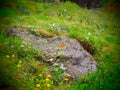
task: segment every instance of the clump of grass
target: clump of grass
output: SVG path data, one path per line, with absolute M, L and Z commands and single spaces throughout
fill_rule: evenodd
M 39 30 L 38 33 L 44 37 L 54 37 L 55 35 L 55 33 L 47 31 L 48 30 Z
M 3 66 L 0 66 L 0 70 L 1 76 L 0 75 L 1 82 L 0 80 L 0 85 L 2 89 L 7 87 L 13 89 L 31 87 L 29 88 L 34 89 L 35 87 L 35 83 L 33 78 L 35 78 L 36 77 L 38 73 L 43 73 L 48 72 L 47 68 L 43 63 L 42 65 L 42 60 L 38 61 L 36 61 L 36 58 L 34 58 L 36 52 L 32 46 L 27 44 L 27 43 L 24 42 L 15 38 L 9 38 L 5 36 L 3 32 L 0 32 L 0 36 L 1 40 L 0 42 L 1 48 L 0 47 L 1 58 L 1 62 L 0 64 Z M 39 57 L 43 58 L 43 55 L 39 53 Z M 50 85 L 47 85 L 47 87 L 50 87 Z M 28 47 L 29 45 L 29 49 Z M 25 83 L 22 83 L 23 82 Z

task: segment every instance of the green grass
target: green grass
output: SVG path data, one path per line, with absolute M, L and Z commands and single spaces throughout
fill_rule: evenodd
M 44 90 L 48 90 L 47 84 L 51 85 L 49 89 L 52 90 L 118 90 L 120 86 L 119 87 L 120 79 L 120 69 L 119 67 L 120 63 L 119 59 L 120 53 L 120 32 L 119 28 L 120 28 L 119 18 L 115 18 L 119 16 L 119 12 L 114 13 L 112 14 L 108 13 L 103 10 L 88 10 L 81 8 L 75 4 L 69 2 L 63 3 L 58 3 L 52 4 L 46 3 L 42 3 L 31 1 L 24 1 L 22 0 L 18 2 L 5 2 L 6 8 L 0 9 L 0 61 L 0 88 L 5 87 L 17 90 L 39 90 L 37 89 Z M 30 29 L 33 34 L 40 34 L 49 36 L 60 35 L 65 35 L 71 38 L 76 38 L 80 37 L 80 40 L 88 43 L 92 45 L 96 52 L 93 56 L 97 60 L 98 64 L 98 71 L 90 75 L 86 75 L 82 77 L 77 81 L 73 82 L 72 81 L 66 82 L 59 76 L 63 71 L 58 68 L 58 72 L 50 73 L 47 64 L 43 63 L 44 55 L 40 52 L 36 51 L 33 46 L 18 39 L 14 37 L 6 37 L 3 32 L 10 26 L 18 27 L 18 26 Z M 61 30 L 57 31 L 55 28 L 59 26 L 65 28 L 65 30 Z M 48 73 L 52 75 L 48 83 L 46 80 Z M 36 87 L 36 84 L 40 84 L 39 88 Z M 42 77 L 39 76 L 41 73 Z

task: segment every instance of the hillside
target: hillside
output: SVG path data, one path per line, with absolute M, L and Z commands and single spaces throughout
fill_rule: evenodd
M 45 2 L 37 2 L 34 0 L 12 0 L 14 1 L 2 2 L 0 10 L 0 65 L 0 89 L 4 90 L 8 89 L 9 90 L 118 90 L 120 86 L 119 87 L 120 79 L 120 74 L 119 76 L 120 70 L 119 66 L 120 64 L 120 36 L 120 19 L 118 18 L 120 14 L 118 10 L 111 13 L 104 10 L 104 8 L 98 9 L 90 9 L 82 8 L 74 3 L 70 2 L 49 3 Z M 98 71 L 91 74 L 87 74 L 82 76 L 77 80 L 73 80 L 69 78 L 71 74 L 68 74 L 66 78 L 61 78 L 60 74 L 64 72 L 60 67 L 52 68 L 49 67 L 48 63 L 45 63 L 44 60 L 46 58 L 43 52 L 39 52 L 35 49 L 33 45 L 25 42 L 18 38 L 4 35 L 10 27 L 15 28 L 20 28 L 20 33 L 24 29 L 26 29 L 34 35 L 39 36 L 46 38 L 51 38 L 57 36 L 65 36 L 70 38 L 75 39 L 80 42 L 84 49 L 90 53 L 96 61 L 98 63 L 97 67 Z M 60 47 L 65 48 L 64 44 Z

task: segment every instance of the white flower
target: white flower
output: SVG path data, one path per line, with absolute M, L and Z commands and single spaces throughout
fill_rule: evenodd
M 88 32 L 88 36 L 89 35 L 92 33 Z
M 53 58 L 46 60 L 48 62 L 52 62 L 53 60 Z
M 66 69 L 62 63 L 60 67 L 60 68 L 64 70 L 66 70 Z
M 11 45 L 11 49 L 12 48 L 15 46 Z
M 21 45 L 22 49 L 24 46 L 25 45 Z
M 87 40 L 89 40 L 89 37 L 86 37 Z
M 54 71 L 58 71 L 58 69 L 56 68 L 54 68 Z
M 37 31 L 35 28 L 34 31 Z
M 53 66 L 58 66 L 59 64 L 58 63 L 54 63 Z
M 52 58 L 48 60 L 50 60 L 52 63 L 53 59 L 54 58 Z
M 53 23 L 53 26 L 55 26 L 55 23 Z

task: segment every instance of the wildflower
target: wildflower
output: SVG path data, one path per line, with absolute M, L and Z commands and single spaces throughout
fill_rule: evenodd
M 66 70 L 66 69 L 62 63 L 60 67 L 60 68 L 64 70 Z
M 38 88 L 40 87 L 40 84 L 38 84 L 34 85 Z
M 68 81 L 70 79 L 68 78 L 64 78 L 65 81 Z
M 47 81 L 49 81 L 49 78 L 44 79 Z
M 19 62 L 20 63 L 22 63 L 21 59 Z
M 22 49 L 24 46 L 25 45 L 21 45 Z
M 66 45 L 62 43 L 59 45 L 60 50 L 61 49 L 65 49 L 66 47 Z
M 16 56 L 13 54 L 12 57 L 13 58 Z
M 42 74 L 37 75 L 41 77 L 42 77 Z
M 52 62 L 53 60 L 53 58 L 46 60 L 48 62 Z
M 89 35 L 92 33 L 88 32 L 88 36 Z
M 9 42 L 4 42 L 4 44 L 7 44 Z
M 54 71 L 58 71 L 58 69 L 56 68 L 54 68 Z
M 16 66 L 19 68 L 22 66 L 19 64 Z
M 34 31 L 37 31 L 35 28 Z
M 22 28 L 21 29 L 20 27 L 19 32 L 24 32 Z
M 51 78 L 51 75 L 49 74 L 48 73 L 47 78 Z
M 53 61 L 53 58 L 51 58 L 50 61 Z
M 47 87 L 49 88 L 51 85 L 50 84 L 46 84 Z
M 9 58 L 11 56 L 7 55 L 6 54 L 6 58 Z
M 70 77 L 72 75 L 68 74 L 67 73 L 67 77 Z
M 58 66 L 59 64 L 58 63 L 54 63 L 53 66 Z
M 11 48 L 15 47 L 13 46 L 12 44 Z
M 55 23 L 53 23 L 53 28 L 55 25 Z
M 86 37 L 87 40 L 89 40 L 89 37 Z

